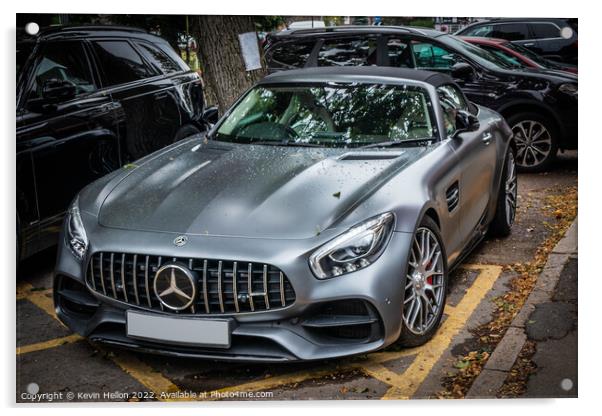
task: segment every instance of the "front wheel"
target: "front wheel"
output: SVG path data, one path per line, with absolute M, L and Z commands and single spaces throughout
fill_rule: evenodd
M 554 161 L 556 157 L 558 149 L 558 139 L 556 130 L 552 122 L 539 114 L 535 113 L 519 113 L 508 118 L 508 123 L 511 127 L 516 145 L 516 163 L 520 170 L 526 172 L 538 172 L 546 170 Z
M 505 237 L 509 235 L 515 219 L 517 202 L 517 194 L 518 186 L 516 170 L 515 155 L 514 151 L 511 146 L 507 152 L 502 173 L 502 177 L 498 193 L 496 211 L 495 216 L 490 226 L 490 231 L 493 236 L 498 237 Z
M 425 217 L 415 232 L 410 250 L 406 275 L 403 279 L 404 283 L 403 326 L 398 343 L 404 347 L 414 347 L 424 344 L 433 337 L 441 321 L 445 304 L 448 278 L 447 262 L 445 252 L 437 225 L 431 218 Z

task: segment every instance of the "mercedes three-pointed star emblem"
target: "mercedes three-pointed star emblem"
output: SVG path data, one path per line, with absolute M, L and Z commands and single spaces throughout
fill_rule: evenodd
M 157 270 L 154 280 L 154 292 L 161 304 L 170 309 L 175 310 L 184 310 L 191 306 L 194 301 L 196 294 L 196 281 L 195 276 L 192 271 L 180 264 L 176 263 L 167 263 Z

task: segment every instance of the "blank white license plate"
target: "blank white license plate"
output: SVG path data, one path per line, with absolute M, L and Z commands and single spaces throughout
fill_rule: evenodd
M 231 340 L 231 331 L 232 319 L 200 319 L 147 314 L 128 310 L 126 314 L 127 332 L 128 337 L 178 345 L 230 348 Z

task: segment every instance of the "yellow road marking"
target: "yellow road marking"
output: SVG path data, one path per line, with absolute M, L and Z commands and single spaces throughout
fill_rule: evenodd
M 16 296 L 17 300 L 25 299 L 26 298 L 33 293 L 43 293 L 48 294 L 52 292 L 52 289 L 48 289 L 36 290 L 35 291 L 32 285 L 28 283 L 20 283 L 17 287 L 17 291 Z
M 54 304 L 52 296 L 52 289 L 34 290 L 30 283 L 25 283 L 20 285 L 17 289 L 17 300 L 22 300 L 26 299 L 33 303 L 51 316 L 56 319 Z
M 411 397 L 422 383 L 442 354 L 450 344 L 453 338 L 463 326 L 483 298 L 492 287 L 495 281 L 501 273 L 503 267 L 494 265 L 467 265 L 467 269 L 481 271 L 458 305 L 454 307 L 446 306 L 447 318 L 435 337 L 425 346 L 406 349 L 399 351 L 386 351 L 371 353 L 367 361 L 361 362 L 350 362 L 326 369 L 317 371 L 302 371 L 272 377 L 265 379 L 219 389 L 218 392 L 267 390 L 284 385 L 297 383 L 311 379 L 315 379 L 327 376 L 341 370 L 359 368 L 369 375 L 392 386 L 382 399 L 398 399 Z M 399 374 L 385 368 L 381 363 L 417 354 L 413 362 L 403 373 Z
M 502 271 L 502 266 L 481 266 L 481 271 L 470 288 L 456 307 L 453 315 L 449 315 L 435 337 L 426 344 L 426 348 L 422 348 L 415 360 L 403 373 L 401 383 L 396 384 L 384 394 L 383 399 L 394 399 L 409 398 L 413 396 L 451 342 L 453 338 L 465 324 L 472 313 L 484 297 L 491 289 Z
M 37 343 L 27 345 L 23 346 L 17 347 L 16 352 L 17 355 L 48 349 L 54 348 L 66 344 L 73 343 L 79 341 L 83 339 L 80 335 L 76 334 L 71 335 L 67 336 Z
M 110 358 L 124 371 L 147 388 L 155 393 L 157 399 L 163 401 L 176 401 L 174 400 L 161 398 L 162 393 L 175 393 L 180 389 L 173 383 L 159 372 L 140 360 L 132 354 L 124 351 L 119 351 L 119 353 Z
M 111 358 L 119 367 L 143 385 L 154 392 L 160 401 L 161 392 L 175 392 L 180 389 L 160 373 L 154 370 L 149 366 L 141 361 L 130 353 L 120 352 L 120 356 L 114 355 Z M 17 290 L 17 299 L 25 299 L 33 303 L 63 325 L 56 315 L 52 297 L 47 296 L 51 293 L 51 289 L 40 291 L 33 291 L 30 283 L 20 284 Z M 21 347 L 17 349 L 17 354 L 21 354 L 60 345 L 62 345 L 67 338 L 69 342 L 75 342 L 77 337 L 82 338 L 78 335 L 74 334 L 70 336 Z
M 217 390 L 218 392 L 241 391 L 256 391 L 267 390 L 280 386 L 328 376 L 338 371 L 350 369 L 360 369 L 370 376 L 391 385 L 383 399 L 410 398 L 417 390 L 451 342 L 453 337 L 459 332 L 479 303 L 492 287 L 502 270 L 502 266 L 492 265 L 477 265 L 467 264 L 461 268 L 481 271 L 476 279 L 457 306 L 446 306 L 447 318 L 435 337 L 425 346 L 395 351 L 371 353 L 366 361 L 348 361 L 316 371 L 301 371 L 267 378 Z M 123 370 L 143 385 L 154 392 L 161 401 L 161 392 L 172 393 L 178 391 L 178 387 L 168 379 L 130 353 L 121 352 L 111 358 Z M 17 291 L 17 299 L 28 299 L 56 319 L 52 298 L 47 296 L 50 290 L 32 291 L 31 284 L 20 285 Z M 417 354 L 417 356 L 406 370 L 399 374 L 387 369 L 381 363 Z M 41 347 L 45 345 L 51 345 L 53 341 L 60 346 L 68 337 L 22 347 L 17 352 L 22 353 L 51 347 Z

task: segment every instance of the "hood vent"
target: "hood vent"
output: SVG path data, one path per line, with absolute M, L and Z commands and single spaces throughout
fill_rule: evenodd
M 381 151 L 377 152 L 360 151 L 356 152 L 352 152 L 346 153 L 337 160 L 344 161 L 362 161 L 385 160 L 389 160 L 396 159 L 404 153 L 403 151 Z

